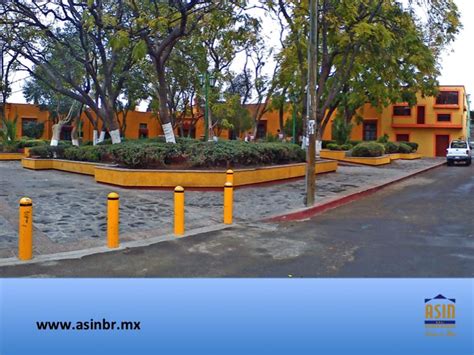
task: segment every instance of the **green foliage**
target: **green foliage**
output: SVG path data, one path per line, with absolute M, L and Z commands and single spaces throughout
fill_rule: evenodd
M 327 145 L 327 149 L 335 151 L 346 151 L 351 150 L 353 146 L 352 145 L 348 143 L 340 145 L 335 143 L 330 143 L 328 144 Z
M 407 154 L 412 153 L 412 148 L 408 145 L 404 143 L 400 143 L 399 146 L 398 153 Z
M 352 156 L 355 157 L 376 157 L 381 156 L 385 153 L 385 149 L 383 145 L 379 143 L 373 142 L 364 142 L 359 144 L 352 149 Z
M 84 161 L 95 162 L 99 162 L 103 160 L 103 156 L 106 151 L 107 150 L 99 146 L 90 146 L 78 147 L 72 146 L 64 149 L 63 158 L 69 160 Z
M 237 135 L 239 135 L 252 127 L 252 119 L 248 110 L 241 104 L 239 95 L 235 94 L 226 94 L 224 102 L 219 102 L 212 105 L 211 110 L 212 108 L 213 121 L 217 121 L 220 127 L 226 129 L 233 129 Z
M 2 126 L 0 130 L 0 141 L 4 142 L 6 144 L 11 143 L 16 141 L 17 137 L 17 126 L 18 116 L 14 116 L 16 117 L 12 120 L 9 120 L 5 118 L 2 118 Z
M 64 153 L 66 146 L 62 145 L 55 146 L 41 145 L 40 146 L 36 146 L 31 148 L 30 151 L 30 156 L 33 157 L 44 159 L 50 159 L 54 158 L 63 159 L 64 157 Z
M 47 141 L 39 139 L 27 139 L 23 138 L 18 141 L 18 148 L 29 148 L 39 146 L 47 145 L 48 143 Z
M 333 122 L 332 129 L 332 137 L 336 142 L 336 143 L 340 145 L 348 143 L 352 129 L 353 126 L 352 123 L 346 121 L 341 115 L 337 115 Z
M 293 119 L 291 116 L 285 121 L 283 129 L 284 134 L 288 137 L 292 137 L 293 135 Z M 303 121 L 300 116 L 297 116 L 296 121 L 296 138 L 302 135 L 303 133 Z
M 398 153 L 399 149 L 399 144 L 391 142 L 386 142 L 385 144 L 384 142 L 385 152 L 388 154 L 393 154 Z
M 335 144 L 337 143 L 333 140 L 323 140 L 322 143 L 322 148 L 325 149 L 329 149 L 328 146 L 330 144 Z
M 419 147 L 418 143 L 412 142 L 401 142 L 399 143 L 403 143 L 407 145 L 412 149 L 412 153 L 416 152 L 418 149 L 418 145 Z
M 295 162 L 304 162 L 306 153 L 296 145 L 278 142 L 270 143 L 249 143 L 238 141 L 205 142 L 189 139 L 179 139 L 176 144 L 170 144 L 159 142 L 147 142 L 131 141 L 116 145 L 89 146 L 73 147 L 60 146 L 56 147 L 46 146 L 35 147 L 30 150 L 31 156 L 41 158 L 51 158 L 66 159 L 78 161 L 105 162 L 113 162 L 121 166 L 133 169 L 144 168 L 148 169 L 161 168 L 178 164 L 182 167 L 224 167 L 281 164 Z
M 42 122 L 30 121 L 32 122 L 27 122 L 23 127 L 23 135 L 27 137 L 35 139 L 39 139 L 43 135 L 44 129 L 44 123 Z
M 328 123 L 334 109 L 343 112 L 346 119 L 353 117 L 367 102 L 380 109 L 394 102 L 402 102 L 415 103 L 417 91 L 427 95 L 435 94 L 441 52 L 453 40 L 461 28 L 459 11 L 454 0 L 406 1 L 382 1 L 349 0 L 345 1 L 320 1 L 320 22 L 319 33 L 320 43 L 326 43 L 320 50 L 320 57 L 324 58 L 319 65 L 320 69 L 318 79 L 322 85 L 318 91 L 319 113 L 318 124 Z M 309 31 L 308 26 L 308 1 L 291 0 L 285 1 L 270 0 L 265 3 L 281 20 L 282 28 L 286 34 L 282 40 L 283 48 L 276 56 L 281 62 L 279 73 L 279 84 L 278 90 L 287 88 L 298 96 L 300 111 L 304 111 L 305 103 L 305 90 L 308 66 L 306 45 Z M 426 16 L 417 16 L 421 12 Z
M 384 135 L 378 138 L 377 141 L 379 143 L 380 143 L 384 144 L 389 142 L 389 136 L 386 134 L 384 134 Z
M 274 134 L 267 133 L 266 137 L 262 141 L 271 143 L 274 142 L 279 142 L 280 140 L 278 136 L 278 134 L 272 135 Z

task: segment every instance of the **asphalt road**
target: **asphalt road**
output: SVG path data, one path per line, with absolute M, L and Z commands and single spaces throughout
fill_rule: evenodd
M 379 191 L 373 195 L 327 212 L 305 221 L 276 224 L 257 224 L 241 225 L 225 230 L 157 244 L 151 246 L 89 256 L 80 259 L 0 268 L 0 276 L 73 277 L 297 277 L 474 277 L 474 167 L 448 167 L 444 166 Z

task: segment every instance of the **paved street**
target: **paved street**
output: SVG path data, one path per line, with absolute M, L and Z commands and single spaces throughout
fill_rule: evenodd
M 370 277 L 474 277 L 474 224 L 473 219 L 474 167 L 449 167 L 443 166 L 387 188 L 371 196 L 333 210 L 328 211 L 307 221 L 276 224 L 241 224 L 230 229 L 177 240 L 159 243 L 152 246 L 89 256 L 75 260 L 68 260 L 0 268 L 0 276 L 78 276 L 85 277 L 108 276 L 153 277 Z
M 163 190 L 124 189 L 96 183 L 92 177 L 56 171 L 33 171 L 22 168 L 19 162 L 0 162 L 0 258 L 15 257 L 17 246 L 18 202 L 23 195 L 32 198 L 34 203 L 35 255 L 55 253 L 103 246 L 106 228 L 106 197 L 109 192 L 116 191 L 120 194 L 121 201 L 120 229 L 122 242 L 140 240 L 172 233 L 173 194 L 171 189 Z M 397 161 L 384 167 L 340 166 L 337 172 L 318 176 L 317 202 L 319 203 L 361 189 L 365 189 L 391 179 L 403 176 L 411 172 L 438 164 L 440 159 L 423 159 L 414 161 Z M 294 209 L 303 208 L 304 179 L 278 184 L 238 189 L 235 193 L 234 206 L 234 215 L 237 222 L 255 221 L 277 214 L 284 214 Z M 186 191 L 186 229 L 192 229 L 222 223 L 222 213 L 223 193 L 215 191 Z

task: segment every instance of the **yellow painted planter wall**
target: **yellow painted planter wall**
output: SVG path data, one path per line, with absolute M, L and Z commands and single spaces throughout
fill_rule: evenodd
M 46 159 L 41 159 L 24 158 L 22 161 L 22 166 L 29 169 L 36 170 L 42 170 L 51 169 L 82 174 L 94 176 L 97 163 L 83 162 L 75 162 L 66 160 Z
M 5 160 L 5 161 L 12 160 L 20 160 L 24 157 L 23 153 L 0 153 L 0 161 Z
M 123 169 L 111 167 L 96 167 L 95 172 L 95 178 L 97 182 L 128 187 L 175 187 L 175 186 L 211 188 L 223 186 L 226 178 L 225 171 L 211 171 L 207 170 L 196 171 L 174 170 L 137 170 Z M 241 186 L 282 180 L 301 177 L 305 175 L 305 163 L 300 164 L 293 164 L 281 166 L 275 166 L 252 169 L 240 169 L 234 170 L 234 186 Z M 316 174 L 320 174 L 329 172 L 333 172 L 337 170 L 337 162 L 333 161 L 316 162 Z
M 400 159 L 405 160 L 411 160 L 418 159 L 422 158 L 422 155 L 417 153 L 411 153 L 407 154 L 399 154 L 400 158 Z
M 320 152 L 320 156 L 321 158 L 330 159 L 341 160 L 345 159 L 346 155 L 346 151 L 336 151 L 324 149 L 323 148 Z
M 207 170 L 140 170 L 124 169 L 105 165 L 86 162 L 77 162 L 60 160 L 36 159 L 24 158 L 22 162 L 23 167 L 36 170 L 53 169 L 95 176 L 97 182 L 126 187 L 173 187 L 177 186 L 213 188 L 223 186 L 226 179 L 225 169 L 221 171 Z M 241 186 L 302 177 L 305 175 L 305 163 L 273 166 L 251 169 L 234 169 L 234 186 Z M 317 174 L 337 171 L 338 161 L 318 161 L 315 168 Z
M 376 166 L 388 164 L 390 164 L 391 160 L 389 155 L 383 155 L 385 156 L 377 157 L 345 157 L 344 161 L 352 163 L 367 165 Z
M 390 155 L 390 159 L 393 160 L 397 160 L 401 159 L 400 154 L 398 153 L 394 153 L 392 154 L 388 154 Z
M 323 149 L 320 153 L 321 158 L 332 159 L 340 161 L 366 165 L 376 166 L 388 164 L 392 161 L 390 155 L 384 155 L 380 157 L 345 157 L 346 151 L 334 151 Z
M 53 169 L 53 160 L 49 159 L 39 159 L 23 158 L 21 161 L 23 168 L 25 168 L 35 170 L 42 170 Z
M 53 169 L 58 170 L 93 176 L 95 175 L 95 169 L 98 164 L 89 162 L 79 162 L 63 160 L 53 160 Z

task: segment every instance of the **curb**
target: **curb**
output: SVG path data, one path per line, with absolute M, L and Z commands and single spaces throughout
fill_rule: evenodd
M 437 168 L 446 164 L 445 162 L 441 162 L 435 165 L 415 171 L 405 176 L 388 181 L 379 185 L 374 186 L 364 190 L 360 190 L 349 194 L 345 196 L 336 198 L 320 204 L 307 208 L 295 210 L 291 212 L 262 219 L 263 222 L 278 222 L 297 221 L 315 216 L 328 210 L 333 209 L 373 194 L 382 189 L 389 186 L 420 174 Z
M 176 240 L 188 237 L 227 229 L 229 228 L 238 226 L 238 222 L 231 225 L 219 224 L 214 226 L 210 226 L 198 228 L 187 231 L 184 235 L 177 237 L 173 234 L 169 234 L 140 240 L 130 241 L 121 243 L 119 247 L 111 249 L 105 246 L 95 247 L 87 249 L 83 249 L 57 253 L 51 254 L 42 254 L 34 257 L 30 260 L 24 261 L 20 260 L 16 257 L 4 258 L 0 259 L 0 267 L 15 266 L 57 261 L 64 260 L 80 259 L 80 258 L 91 255 L 120 251 L 130 248 L 133 248 L 147 246 L 161 242 Z

